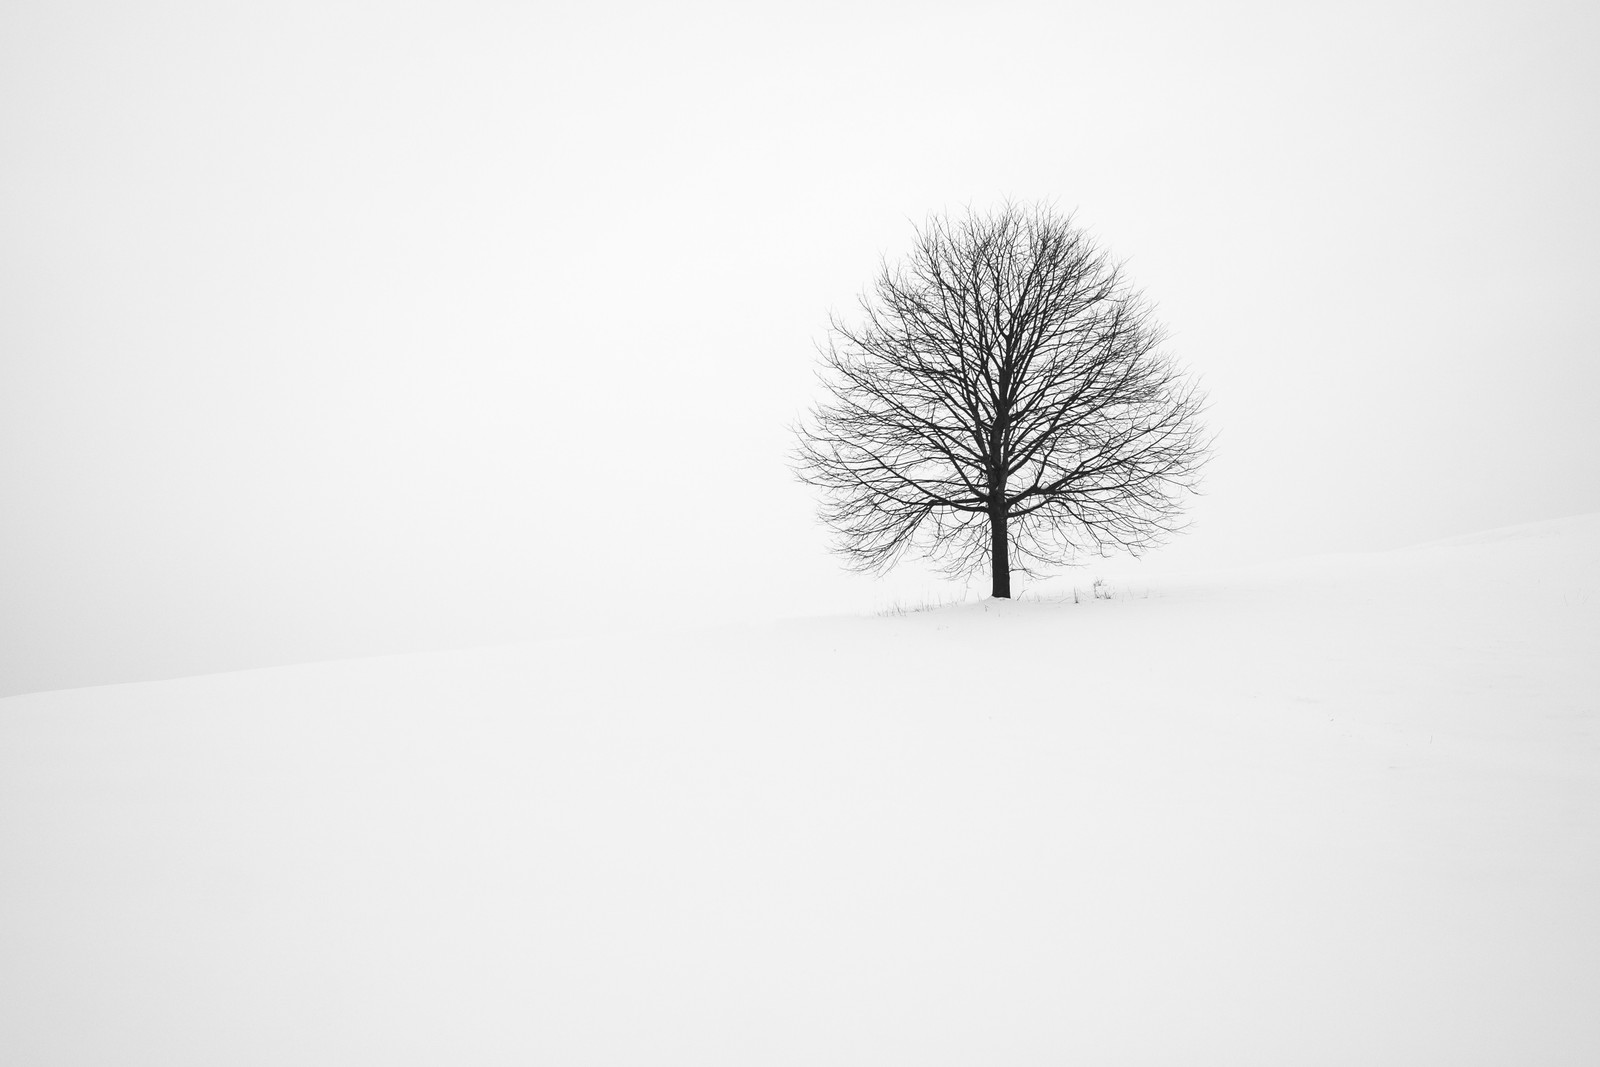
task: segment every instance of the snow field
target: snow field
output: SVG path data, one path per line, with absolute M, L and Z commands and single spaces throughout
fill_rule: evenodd
M 1111 581 L 1150 596 L 956 606 L 896 617 L 821 619 L 320 664 L 23 696 L 0 701 L 0 1061 L 9 1064 L 1106 1064 L 1589 1064 L 1600 1054 L 1600 655 L 1600 517 L 1583 517 L 1390 553 L 1330 557 L 1225 574 Z

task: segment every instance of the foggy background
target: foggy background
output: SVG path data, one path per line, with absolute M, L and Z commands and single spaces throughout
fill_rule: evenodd
M 1593 4 L 811 4 L 789 12 L 760 5 L 28 3 L 0 7 L 0 694 L 672 619 L 705 620 L 864 610 L 901 596 L 956 595 L 913 567 L 880 582 L 841 572 L 786 461 L 790 424 L 813 398 L 814 344 L 930 211 L 1043 198 L 1077 214 L 1158 305 L 1175 353 L 1206 382 L 1220 439 L 1192 531 L 1151 563 L 1204 568 L 1320 551 L 1377 548 L 1600 508 L 1600 206 L 1600 18 Z

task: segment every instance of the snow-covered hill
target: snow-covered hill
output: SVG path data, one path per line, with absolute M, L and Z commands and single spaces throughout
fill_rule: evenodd
M 546 642 L 37 694 L 0 700 L 0 1062 L 7 1064 L 686 1064 L 1015 1065 L 1038 1064 L 1593 1064 L 1600 1055 L 1600 515 L 1383 553 L 1327 557 L 1239 572 L 1111 582 L 1112 597 L 973 604 L 909 614 Z

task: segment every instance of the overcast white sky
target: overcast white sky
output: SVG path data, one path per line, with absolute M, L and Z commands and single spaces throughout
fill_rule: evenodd
M 696 618 L 844 611 L 935 588 L 913 571 L 882 584 L 840 573 L 785 462 L 789 422 L 810 402 L 815 341 L 929 211 L 1020 197 L 1074 209 L 1158 304 L 1178 355 L 1208 383 L 1220 448 L 1192 532 L 1164 560 L 1197 567 L 1334 549 L 1382 548 L 1485 527 L 1600 509 L 1600 16 L 1594 3 L 789 5 L 35 2 L 0 7 L 0 693 L 499 637 L 578 617 L 624 620 L 670 608 Z

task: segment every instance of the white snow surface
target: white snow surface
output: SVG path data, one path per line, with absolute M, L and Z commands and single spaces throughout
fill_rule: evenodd
M 954 1065 L 1600 1064 L 1600 519 L 1590 515 L 1384 553 L 1325 557 L 1243 571 L 1111 583 L 1113 598 L 1054 601 L 984 602 L 900 615 L 617 634 L 35 694 L 0 700 L 0 1063 L 11 1065 L 417 1064 Z

